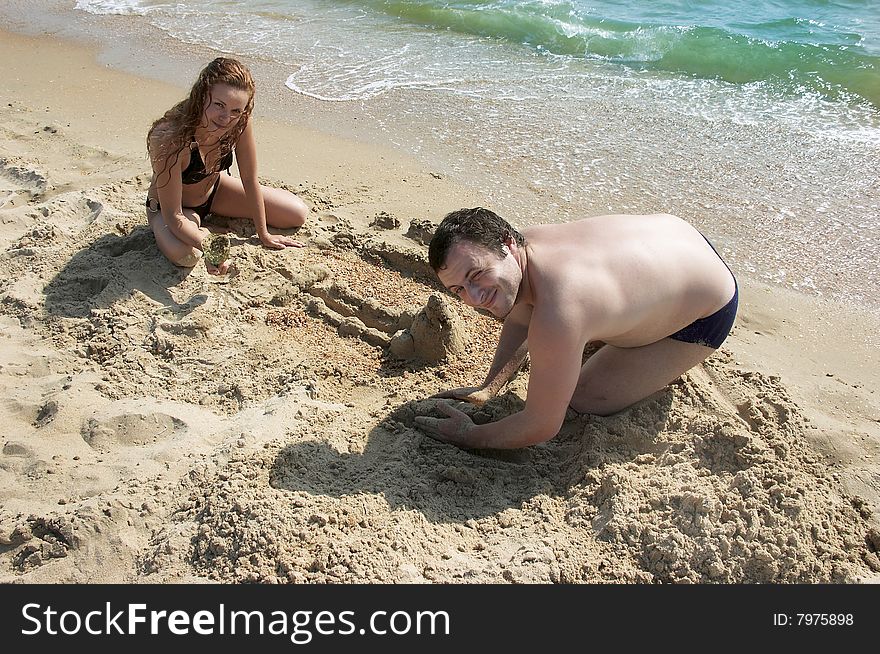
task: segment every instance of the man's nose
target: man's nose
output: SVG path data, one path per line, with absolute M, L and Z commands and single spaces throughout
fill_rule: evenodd
M 481 296 L 481 292 L 478 286 L 473 282 L 469 282 L 465 286 L 465 288 L 468 300 L 467 303 L 472 306 L 477 306 L 480 304 Z

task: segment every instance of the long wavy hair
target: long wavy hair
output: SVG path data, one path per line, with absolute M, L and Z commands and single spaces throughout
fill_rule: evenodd
M 195 139 L 195 132 L 198 127 L 206 125 L 205 118 L 206 107 L 211 98 L 211 92 L 214 84 L 225 84 L 233 88 L 244 91 L 248 94 L 248 102 L 237 122 L 218 142 L 219 154 L 216 167 L 225 155 L 232 150 L 248 123 L 254 104 L 255 85 L 251 74 L 247 67 L 238 60 L 224 57 L 218 57 L 208 64 L 200 73 L 187 98 L 178 103 L 153 123 L 147 135 L 147 148 L 148 154 L 165 160 L 165 168 L 156 177 L 167 171 L 170 182 L 170 169 L 177 161 L 184 149 L 189 148 Z M 152 138 L 157 128 L 161 128 L 161 138 L 158 145 L 154 144 Z M 153 147 L 158 147 L 159 151 L 153 152 Z M 218 170 L 207 170 L 209 174 Z

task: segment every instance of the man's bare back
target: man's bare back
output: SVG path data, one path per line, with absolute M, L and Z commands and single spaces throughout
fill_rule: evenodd
M 589 341 L 600 341 L 621 347 L 633 347 L 650 344 L 675 332 L 696 320 L 710 315 L 730 301 L 734 291 L 734 279 L 727 267 L 700 232 L 681 219 L 667 214 L 647 216 L 627 215 L 599 216 L 565 224 L 535 226 L 522 230 L 527 242 L 528 272 L 533 304 L 541 306 L 546 297 L 549 317 L 557 307 L 569 304 L 583 308 L 582 322 Z
M 436 232 L 428 254 L 441 282 L 467 304 L 487 310 L 505 319 L 494 360 L 481 388 L 452 389 L 437 396 L 481 403 L 496 394 L 530 355 L 530 373 L 526 409 L 500 421 L 477 426 L 464 413 L 447 404 L 442 407 L 448 418 L 419 417 L 417 421 L 433 437 L 465 447 L 520 447 L 548 440 L 558 432 L 569 406 L 578 411 L 606 415 L 621 410 L 660 389 L 711 354 L 729 333 L 737 308 L 736 284 L 731 272 L 703 236 L 683 220 L 667 214 L 598 216 L 567 224 L 533 226 L 519 233 L 494 213 L 480 208 L 449 213 Z M 603 347 L 581 366 L 583 349 L 589 342 L 603 342 Z

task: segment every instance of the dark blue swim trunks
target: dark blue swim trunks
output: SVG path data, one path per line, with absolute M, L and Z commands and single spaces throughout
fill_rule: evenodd
M 738 289 L 735 278 L 735 291 L 731 300 L 723 307 L 709 316 L 695 321 L 669 337 L 673 339 L 686 342 L 694 343 L 718 349 L 731 331 L 736 316 L 738 305 Z
M 738 285 L 734 275 L 735 290 L 731 300 L 723 307 L 709 316 L 696 321 L 668 337 L 677 340 L 707 346 L 717 350 L 729 334 L 734 323 L 738 307 Z M 714 251 L 719 254 L 712 244 L 706 239 Z

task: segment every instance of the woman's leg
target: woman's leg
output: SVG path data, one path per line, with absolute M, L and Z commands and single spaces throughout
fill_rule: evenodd
M 262 192 L 266 214 L 267 225 L 281 229 L 289 229 L 302 226 L 305 222 L 309 212 L 308 206 L 296 195 L 286 190 L 261 185 Z M 248 218 L 253 219 L 241 180 L 229 175 L 221 174 L 219 187 L 212 203 L 211 211 L 224 216 Z
M 166 225 L 160 211 L 151 211 L 147 209 L 147 218 L 155 237 L 158 248 L 175 266 L 194 268 L 202 257 L 201 251 L 179 240 Z M 189 209 L 184 209 L 182 213 L 199 227 L 201 227 L 200 218 L 195 212 Z

